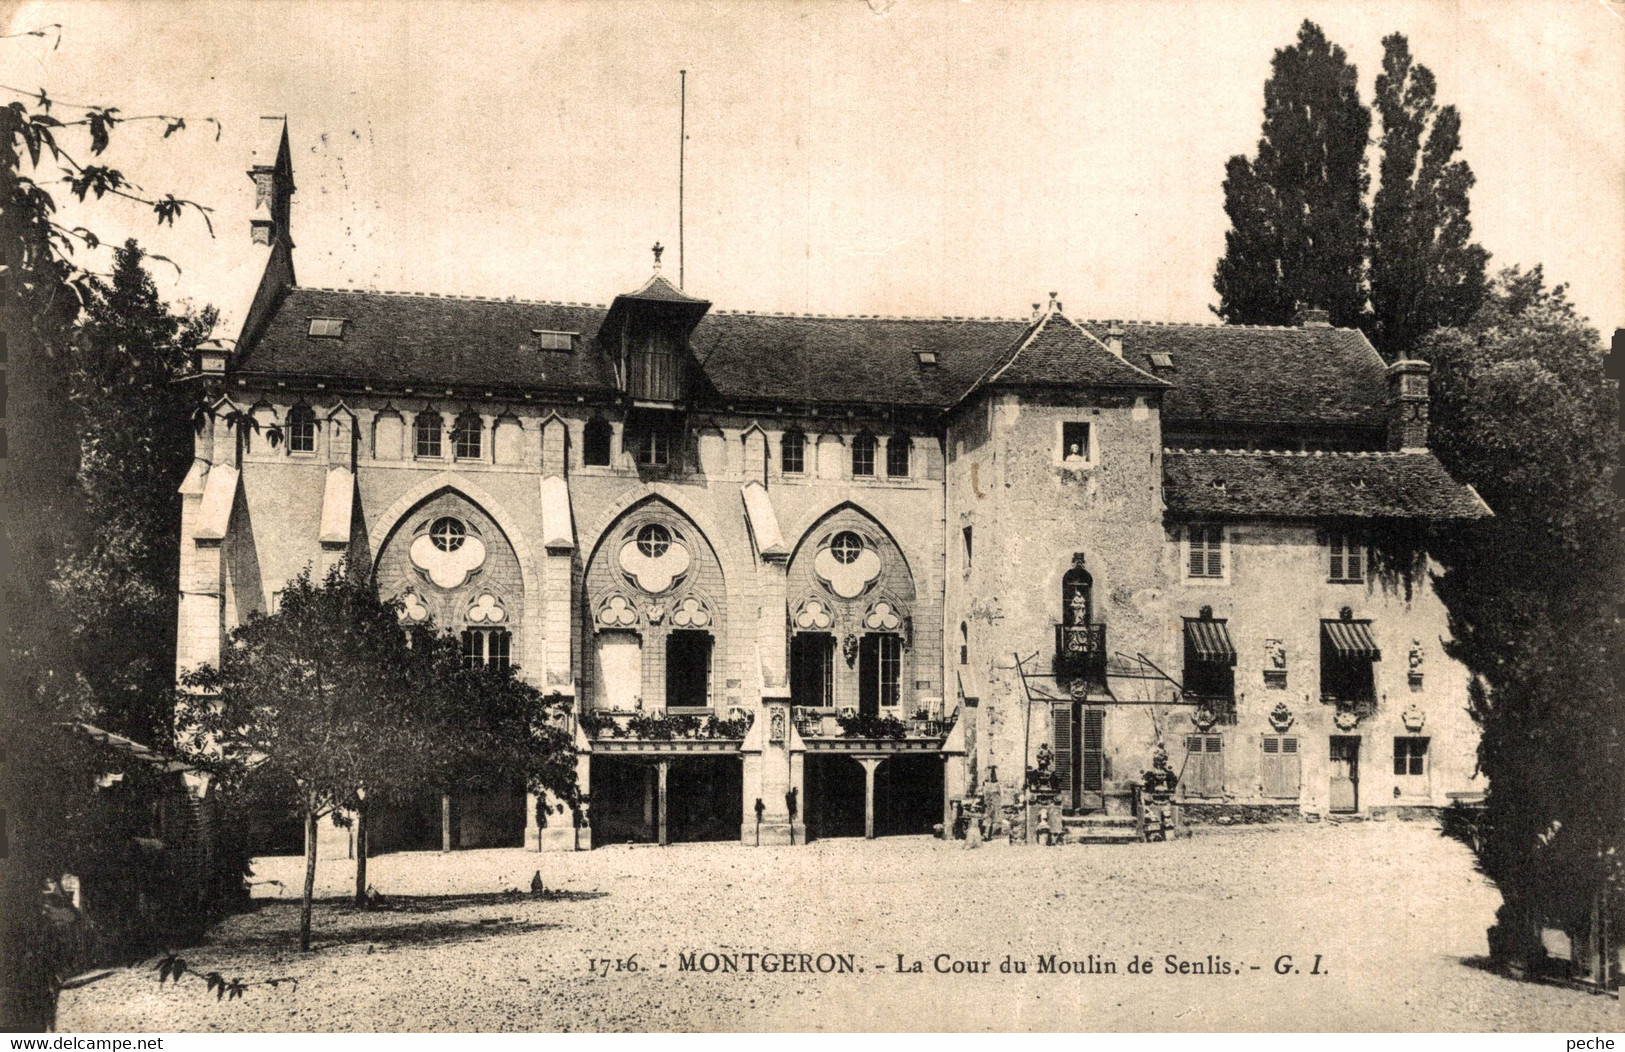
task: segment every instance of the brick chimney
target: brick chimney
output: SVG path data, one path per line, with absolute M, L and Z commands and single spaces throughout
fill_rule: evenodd
M 1298 327 L 1305 329 L 1324 329 L 1331 328 L 1328 311 L 1316 308 L 1299 308 L 1294 315 L 1294 324 Z
M 1404 359 L 1394 362 L 1386 369 L 1387 389 L 1387 447 L 1389 451 L 1418 452 L 1427 450 L 1430 364 L 1424 361 Z
M 1118 322 L 1112 321 L 1107 331 L 1105 343 L 1110 351 L 1119 358 L 1123 358 L 1123 345 L 1122 340 L 1124 331 Z

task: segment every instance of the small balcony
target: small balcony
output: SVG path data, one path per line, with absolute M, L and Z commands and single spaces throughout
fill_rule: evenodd
M 1206 710 L 1212 713 L 1218 724 L 1232 726 L 1237 724 L 1238 720 L 1236 702 L 1233 692 L 1200 691 L 1187 689 L 1183 696 L 1185 701 L 1192 705 L 1198 710 Z
M 1378 708 L 1378 699 L 1373 692 L 1354 690 L 1330 690 L 1323 687 L 1321 694 L 1321 700 L 1323 704 L 1335 706 L 1339 710 L 1350 710 L 1359 718 L 1368 718 L 1376 715 Z
M 1084 679 L 1104 683 L 1106 667 L 1106 625 L 1092 624 L 1055 625 L 1056 640 L 1055 644 L 1054 673 L 1057 677 L 1068 679 Z

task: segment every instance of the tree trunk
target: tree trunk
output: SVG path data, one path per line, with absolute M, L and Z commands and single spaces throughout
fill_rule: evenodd
M 305 824 L 306 869 L 303 890 L 300 929 L 300 951 L 309 951 L 311 943 L 311 927 L 313 896 L 317 861 L 317 813 L 313 806 L 307 805 Z
M 365 799 L 358 802 L 355 820 L 355 843 L 356 871 L 354 900 L 357 907 L 365 907 L 367 903 L 367 886 L 368 830 L 368 805 Z
M 452 849 L 452 800 L 450 792 L 441 794 L 442 853 L 449 853 Z

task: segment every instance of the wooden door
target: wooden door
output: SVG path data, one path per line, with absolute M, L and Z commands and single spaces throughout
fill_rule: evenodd
M 1329 756 L 1330 786 L 1329 806 L 1332 812 L 1354 812 L 1358 810 L 1359 752 L 1360 738 L 1348 736 L 1332 736 L 1330 740 Z

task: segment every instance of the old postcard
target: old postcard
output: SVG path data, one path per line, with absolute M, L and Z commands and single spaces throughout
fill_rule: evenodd
M 632 1031 L 1605 1032 L 1616 1029 L 1625 933 L 1617 384 L 1606 348 L 1625 316 L 1625 12 L 1617 3 L 1047 2 L 196 3 L 21 3 L 0 42 L 6 128 L 7 609 L 5 1005 L 11 1029 L 67 1033 Z

